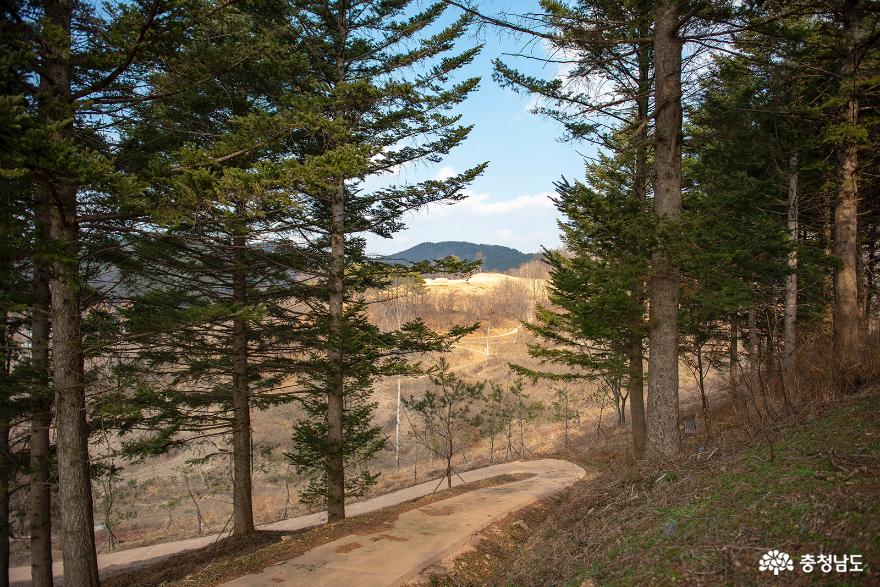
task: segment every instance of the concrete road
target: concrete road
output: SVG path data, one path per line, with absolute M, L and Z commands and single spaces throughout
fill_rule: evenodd
M 477 532 L 503 516 L 559 491 L 584 476 L 584 469 L 565 461 L 546 459 L 535 461 L 510 463 L 473 471 L 485 477 L 506 473 L 536 473 L 533 478 L 472 491 L 403 513 L 388 527 L 371 534 L 351 535 L 312 549 L 302 556 L 226 583 L 225 587 L 332 586 L 359 587 L 379 587 L 399 585 L 429 566 L 441 560 L 465 544 Z
M 506 490 L 509 486 L 514 493 L 521 493 L 526 503 L 538 498 L 531 495 L 536 491 L 543 492 L 552 487 L 558 488 L 571 483 L 585 473 L 582 469 L 568 462 L 547 459 L 538 461 L 506 463 L 461 473 L 464 482 L 471 482 L 506 473 L 525 472 L 536 472 L 539 476 L 523 482 L 503 486 Z M 102 572 L 108 569 L 162 558 L 172 554 L 203 547 L 218 539 L 219 534 L 165 543 L 98 555 L 98 565 Z M 349 516 L 370 512 L 429 494 L 437 487 L 438 480 L 434 480 L 349 505 L 346 509 Z M 295 530 L 323 524 L 326 520 L 326 512 L 283 520 L 259 527 L 268 530 Z M 26 584 L 30 582 L 30 566 L 10 568 L 10 583 Z M 56 577 L 63 576 L 63 565 L 59 560 L 52 569 Z M 452 485 L 460 485 L 462 480 L 454 476 Z M 379 546 L 388 541 L 376 541 Z M 470 492 L 459 498 L 477 493 Z M 533 487 L 527 486 L 533 483 L 539 483 Z M 243 583 L 258 585 L 263 583 Z M 563 483 L 563 478 L 569 482 Z

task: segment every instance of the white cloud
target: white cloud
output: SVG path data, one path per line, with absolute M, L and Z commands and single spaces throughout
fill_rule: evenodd
M 567 83 L 576 66 L 576 63 L 579 58 L 578 52 L 570 48 L 556 46 L 549 39 L 543 39 L 543 48 L 548 57 L 556 63 L 556 71 L 554 77 L 557 80 Z
M 554 79 L 560 81 L 566 86 L 570 86 L 574 83 L 578 83 L 571 76 L 576 67 L 576 63 L 579 57 L 578 52 L 569 48 L 555 46 L 551 41 L 544 39 L 542 42 L 542 47 L 545 58 L 550 60 L 549 65 L 555 66 L 555 70 L 553 74 Z M 547 105 L 547 100 L 537 94 L 531 94 L 525 100 L 523 106 L 524 111 L 530 113 L 541 107 Z
M 578 51 L 565 47 L 558 47 L 545 38 L 542 42 L 543 53 L 549 61 L 548 66 L 554 66 L 553 78 L 561 83 L 566 90 L 578 92 L 587 96 L 589 102 L 596 104 L 604 104 L 620 100 L 622 96 L 612 79 L 596 74 L 586 77 L 574 75 L 580 57 Z M 523 103 L 523 111 L 532 112 L 538 108 L 546 106 L 554 106 L 548 100 L 540 96 L 534 94 L 527 97 Z M 564 110 L 568 105 L 560 105 Z
M 448 179 L 457 175 L 458 174 L 457 170 L 453 167 L 447 165 L 440 168 L 435 176 L 435 180 L 442 181 Z
M 544 105 L 544 99 L 540 95 L 536 94 L 530 94 L 528 98 L 525 100 L 523 108 L 526 113 L 532 113 L 538 108 Z
M 496 200 L 490 194 L 482 193 L 476 193 L 471 190 L 463 190 L 468 198 L 451 205 L 439 204 L 431 206 L 425 213 L 437 217 L 447 217 L 451 215 L 467 214 L 471 216 L 484 217 L 493 217 L 505 215 L 527 216 L 538 211 L 554 210 L 550 192 L 543 192 L 536 194 L 524 194 L 508 200 Z
M 368 237 L 370 251 L 379 254 L 388 254 L 400 251 L 420 242 L 454 240 L 493 244 L 503 244 L 525 252 L 537 252 L 542 246 L 555 247 L 559 245 L 557 221 L 558 213 L 551 200 L 552 193 L 522 194 L 504 201 L 486 193 L 477 193 L 466 189 L 467 198 L 453 204 L 433 204 L 404 218 L 407 228 L 388 240 Z

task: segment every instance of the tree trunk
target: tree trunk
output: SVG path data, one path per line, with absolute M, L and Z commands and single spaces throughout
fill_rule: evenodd
M 521 414 L 519 422 L 520 449 L 520 458 L 524 459 L 525 455 L 524 436 L 524 422 L 522 414 Z
M 638 458 L 644 455 L 646 429 L 644 400 L 643 351 L 642 316 L 638 316 L 633 326 L 628 352 L 628 393 L 630 400 L 630 413 L 634 454 Z M 638 55 L 639 67 L 639 94 L 637 98 L 639 127 L 636 136 L 637 145 L 636 150 L 634 191 L 637 199 L 642 202 L 646 199 L 648 160 L 648 121 L 650 85 L 650 42 L 640 43 Z M 630 285 L 630 293 L 633 299 L 643 311 L 643 281 L 640 276 Z M 640 22 L 640 37 L 649 37 L 649 25 L 646 18 Z
M 493 464 L 494 460 L 494 442 L 495 434 L 493 431 L 490 435 L 490 444 L 489 457 L 488 461 L 490 465 Z M 494 420 L 493 422 L 493 427 L 494 425 Z
M 59 485 L 61 533 L 65 583 L 79 587 L 91 587 L 99 584 L 95 548 L 93 507 L 89 460 L 80 320 L 77 197 L 76 187 L 51 175 L 43 178 L 47 191 L 51 195 L 49 240 L 53 255 L 50 284 L 53 339 L 53 370 L 57 412 L 57 456 Z M 70 0 L 48 0 L 44 5 L 44 21 L 51 34 L 44 34 L 40 86 L 39 107 L 41 119 L 46 125 L 59 124 L 55 134 L 58 141 L 67 140 L 71 133 L 71 124 L 60 125 L 61 121 L 71 120 L 73 115 L 70 105 L 71 77 L 70 51 L 73 4 Z
M 755 308 L 751 307 L 748 312 L 749 346 L 748 355 L 751 373 L 751 377 L 756 378 L 760 367 L 759 338 L 757 324 L 757 316 Z
M 863 218 L 857 218 L 857 241 L 856 245 L 857 253 L 856 257 L 857 261 L 857 299 L 860 348 L 864 349 L 865 340 L 867 332 L 867 324 L 866 303 L 867 289 L 864 239 L 866 232 Z
M 647 456 L 653 459 L 668 460 L 677 455 L 679 449 L 678 346 L 678 309 L 680 288 L 679 269 L 661 248 L 652 254 L 653 275 L 651 286 L 649 309 L 649 350 L 647 429 Z M 679 17 L 676 0 L 663 0 L 657 4 L 656 12 L 654 46 L 655 66 L 655 97 L 656 175 L 654 213 L 662 223 L 678 223 L 681 215 L 681 60 L 682 42 L 678 36 Z
M 636 458 L 640 457 L 644 454 L 645 446 L 645 411 L 643 393 L 643 345 L 642 336 L 634 335 L 630 341 L 628 361 L 628 395 L 630 399 L 630 411 L 633 447 Z M 641 283 L 637 287 L 633 287 L 634 293 L 640 294 Z
M 12 471 L 13 460 L 10 450 L 9 435 L 12 416 L 12 398 L 8 395 L 0 396 L 0 587 L 9 587 L 10 539 L 10 485 L 13 476 Z M 3 279 L 11 275 L 12 261 L 10 249 L 0 249 L 0 315 L 4 321 L 0 329 L 0 371 L 4 383 L 10 380 L 12 361 L 10 339 L 10 332 L 7 326 L 9 317 L 8 295 L 10 285 Z
M 698 376 L 698 382 L 701 400 L 704 424 L 710 437 L 711 437 L 711 433 L 710 410 L 705 387 L 705 373 L 703 365 L 703 361 L 702 344 L 698 344 L 696 349 Z
M 790 271 L 786 278 L 784 321 L 784 346 L 783 381 L 787 396 L 791 396 L 793 390 L 794 374 L 794 364 L 797 343 L 796 326 L 798 288 L 796 271 L 798 263 L 796 251 L 792 251 L 788 258 L 788 264 Z M 796 245 L 798 241 L 798 154 L 791 155 L 788 197 L 787 226 L 792 244 Z
M 739 335 L 738 331 L 739 325 L 739 317 L 735 315 L 731 318 L 730 324 L 729 347 L 729 392 L 732 396 L 735 408 L 739 411 L 748 410 L 747 403 L 740 393 L 739 388 L 739 362 L 738 341 Z
M 53 585 L 51 532 L 50 435 L 52 393 L 49 384 L 49 361 L 50 307 L 49 270 L 40 249 L 34 260 L 34 273 L 31 330 L 31 362 L 35 376 L 32 382 L 30 448 L 30 467 L 31 471 L 29 502 L 31 577 L 33 587 L 49 587 Z M 50 218 L 49 191 L 41 184 L 36 190 L 35 215 L 36 232 L 41 243 L 49 242 Z
M 858 175 L 859 156 L 858 146 L 850 141 L 841 147 L 839 158 L 841 178 L 834 215 L 834 230 L 833 253 L 840 264 L 834 274 L 833 337 L 835 362 L 839 374 L 847 375 L 857 368 L 861 360 L 861 339 L 859 335 L 858 280 L 857 260 L 858 256 L 857 234 L 859 196 Z M 846 92 L 851 92 L 842 112 L 844 124 L 854 126 L 858 124 L 859 99 L 855 92 L 858 54 L 857 47 L 860 30 L 861 12 L 861 0 L 845 0 L 843 10 L 843 36 L 842 43 L 843 55 L 840 66 L 840 76 Z
M 59 254 L 53 262 L 53 273 L 51 282 L 52 327 L 54 334 L 54 380 L 57 410 L 57 452 L 60 500 L 61 504 L 61 529 L 65 584 L 88 587 L 99 584 L 95 551 L 92 491 L 89 470 L 88 434 L 80 331 L 80 308 L 78 274 L 78 230 L 76 216 L 76 192 L 69 186 L 55 184 L 55 195 L 56 202 L 52 209 L 51 240 Z
M 870 334 L 870 321 L 872 314 L 872 300 L 875 294 L 876 284 L 876 277 L 875 273 L 878 261 L 877 254 L 878 224 L 872 224 L 867 244 L 868 250 L 867 254 L 866 281 L 865 310 L 864 309 L 865 321 L 865 335 Z
M 13 474 L 13 462 L 9 444 L 9 423 L 12 418 L 12 397 L 0 397 L 0 587 L 9 587 L 9 539 L 12 533 L 9 522 L 9 495 Z M 2 362 L 0 376 L 7 382 L 12 372 L 12 358 L 9 354 L 10 347 L 9 332 L 6 324 L 9 317 L 9 309 L 5 303 L 6 299 L 7 285 L 2 279 L 10 274 L 12 266 L 11 259 L 5 250 L 0 253 L 0 306 L 0 315 L 3 319 L 3 323 L 0 327 L 0 358 Z
M 251 477 L 251 436 L 248 367 L 248 328 L 246 316 L 247 290 L 246 277 L 247 271 L 246 246 L 246 235 L 238 233 L 238 226 L 237 232 L 233 237 L 233 302 L 235 310 L 233 321 L 232 344 L 232 360 L 233 378 L 232 393 L 233 415 L 233 534 L 237 536 L 246 535 L 254 532 Z M 236 211 L 239 217 L 243 216 L 243 210 L 239 204 Z
M 7 419 L 7 414 L 3 413 L 0 417 L 0 452 L 0 587 L 9 587 L 10 541 L 10 485 L 12 478 L 12 462 L 9 443 L 9 423 Z M 7 407 L 3 405 L 1 409 Z
M 395 447 L 396 467 L 400 469 L 400 421 L 401 399 L 401 378 L 398 374 L 397 379 L 396 412 L 395 425 Z M 399 325 L 398 330 L 401 329 Z
M 327 401 L 328 451 L 326 468 L 327 476 L 327 499 L 328 521 L 334 522 L 345 518 L 344 489 L 343 430 L 344 359 L 342 347 L 343 331 L 343 296 L 345 260 L 344 255 L 344 223 L 345 189 L 344 180 L 340 179 L 331 201 L 332 226 L 331 231 L 331 249 L 329 285 L 330 350 L 329 354 L 332 373 L 329 379 L 330 385 L 327 391 Z
M 448 488 L 451 489 L 452 487 L 452 466 L 451 464 L 453 452 L 453 446 L 451 434 L 451 431 L 447 430 L 448 436 L 447 447 L 446 470 L 446 475 Z
M 564 418 L 564 450 L 568 451 L 569 445 L 569 415 L 568 400 L 566 396 L 564 407 L 565 405 Z

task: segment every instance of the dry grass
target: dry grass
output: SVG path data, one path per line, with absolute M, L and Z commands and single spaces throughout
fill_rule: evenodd
M 476 274 L 467 279 L 452 279 L 444 278 L 426 279 L 425 284 L 429 292 L 434 293 L 442 291 L 451 291 L 463 295 L 486 295 L 509 279 L 514 283 L 520 283 L 531 286 L 533 279 L 518 277 L 500 273 L 487 272 Z M 545 280 L 536 280 L 543 286 Z

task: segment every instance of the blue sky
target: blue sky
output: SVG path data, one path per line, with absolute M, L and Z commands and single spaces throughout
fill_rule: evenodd
M 465 71 L 465 75 L 482 77 L 481 87 L 457 110 L 463 115 L 463 123 L 476 125 L 468 140 L 439 164 L 407 170 L 390 180 L 399 182 L 441 176 L 463 170 L 486 160 L 491 163 L 484 175 L 471 185 L 468 199 L 450 206 L 435 207 L 407 216 L 407 228 L 392 239 L 368 238 L 368 252 L 375 254 L 390 254 L 426 241 L 460 240 L 510 246 L 525 252 L 536 252 L 541 246 L 554 247 L 559 245 L 556 211 L 547 197 L 553 193 L 553 182 L 564 175 L 570 179 L 583 177 L 583 158 L 577 151 L 585 152 L 591 148 L 582 144 L 559 143 L 561 129 L 557 123 L 529 113 L 530 98 L 502 88 L 492 80 L 492 59 L 499 57 L 525 71 L 551 78 L 557 73 L 555 65 L 539 65 L 521 58 L 503 57 L 503 53 L 522 52 L 529 40 L 515 37 L 487 28 L 476 37 L 462 40 L 463 48 L 481 42 L 486 45 L 481 54 Z M 519 12 L 537 10 L 537 0 L 487 0 L 482 3 L 484 10 L 496 14 L 504 9 Z M 544 46 L 533 43 L 524 51 L 544 56 Z

